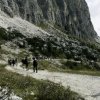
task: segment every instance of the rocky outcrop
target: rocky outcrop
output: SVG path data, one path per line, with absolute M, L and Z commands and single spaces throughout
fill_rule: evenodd
M 21 100 L 23 99 L 19 97 L 14 94 L 11 90 L 12 89 L 7 88 L 9 87 L 2 88 L 0 85 L 0 100 Z
M 92 39 L 97 36 L 96 32 L 95 32 L 92 24 L 90 18 L 90 16 L 87 4 L 86 4 L 85 0 L 0 0 L 0 7 L 2 11 L 3 11 L 11 17 L 18 16 L 19 16 L 24 19 L 27 20 L 32 23 L 38 24 L 44 22 L 44 23 L 46 22 L 51 24 L 55 26 L 58 26 L 66 31 L 66 33 L 72 34 L 79 37 L 86 38 L 92 38 Z

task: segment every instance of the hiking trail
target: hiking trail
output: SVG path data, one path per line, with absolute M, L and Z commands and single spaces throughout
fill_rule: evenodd
M 12 72 L 15 72 L 20 74 L 24 76 L 29 76 L 33 78 L 38 79 L 49 80 L 53 82 L 62 84 L 65 87 L 70 86 L 71 90 L 76 92 L 80 94 L 82 96 L 87 100 L 100 100 L 100 77 L 98 76 L 81 75 L 77 74 L 73 74 L 58 72 L 50 72 L 46 70 L 39 70 L 38 73 L 34 73 L 32 69 L 28 70 L 26 70 L 19 66 L 21 65 L 19 63 L 18 65 L 14 67 L 6 66 L 6 69 Z

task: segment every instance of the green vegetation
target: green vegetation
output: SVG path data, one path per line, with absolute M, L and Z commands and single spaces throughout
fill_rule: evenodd
M 56 72 L 60 72 L 69 73 L 76 74 L 89 75 L 96 76 L 100 76 L 100 71 L 96 70 L 97 69 L 92 69 L 88 66 L 86 65 L 82 65 L 79 63 L 68 61 L 68 62 L 61 60 L 59 61 L 63 64 L 60 66 L 57 64 L 52 63 L 52 60 L 46 61 L 48 60 L 42 60 L 40 61 L 39 62 L 39 66 L 38 66 L 40 70 L 47 70 L 53 72 L 51 71 Z
M 19 38 L 24 38 L 26 36 L 22 35 L 22 32 L 21 34 L 18 30 L 14 30 L 11 32 L 9 32 L 9 38 L 11 39 L 21 37 Z
M 80 42 L 82 46 L 86 46 L 93 49 L 98 50 L 99 50 L 99 48 L 100 44 L 97 45 L 96 41 L 94 40 L 88 40 L 85 38 L 79 37 L 72 35 L 68 35 L 69 39 L 76 40 Z M 99 46 L 98 47 L 98 45 L 99 45 Z
M 56 43 L 54 43 L 54 41 L 47 39 L 49 40 L 45 41 L 40 38 L 35 37 L 33 38 L 28 38 L 26 39 L 29 45 L 30 45 L 33 47 L 29 50 L 32 52 L 36 54 L 38 51 L 38 54 L 40 54 L 44 55 L 48 57 L 52 57 L 51 56 L 56 58 L 57 57 L 64 58 L 64 54 L 61 48 L 58 47 Z
M 5 70 L 5 65 L 0 65 L 0 86 L 5 87 L 5 86 L 9 87 L 9 89 L 13 90 L 15 94 L 23 98 L 23 100 L 67 100 L 65 99 L 70 100 L 85 100 L 82 98 L 77 94 L 71 91 L 70 88 L 65 89 L 64 87 L 58 84 L 53 83 L 49 81 L 37 80 L 27 76 L 28 77 L 25 77 L 21 75 Z
M 72 92 L 70 89 L 70 88 L 65 89 L 65 88 L 58 84 L 53 83 L 49 82 L 44 83 L 46 84 L 43 83 L 38 86 L 38 93 L 37 91 L 38 95 L 38 100 L 83 100 L 85 99 L 76 96 L 77 94 Z
M 3 54 L 9 54 L 9 52 L 1 49 L 0 47 L 0 53 Z M 1 55 L 0 54 L 0 56 L 1 56 Z
M 57 23 L 53 25 L 55 26 L 54 27 L 64 33 L 68 32 L 63 28 L 62 29 L 61 25 L 58 25 Z
M 4 40 L 2 39 L 7 40 L 8 38 L 7 32 L 4 28 L 0 28 L 0 40 Z
M 42 22 L 37 25 L 37 26 L 42 28 L 43 29 L 47 29 L 48 27 L 48 25 L 46 23 Z
M 0 39 L 3 40 L 11 40 L 18 37 L 23 37 L 21 38 L 25 37 L 19 32 L 20 31 L 14 30 L 12 32 L 5 30 L 7 29 L 1 28 L 0 29 Z
M 50 61 L 42 60 L 40 61 L 39 62 L 39 69 L 42 70 L 55 71 L 61 71 L 64 70 L 57 65 L 50 62 L 52 61 Z
M 97 68 L 92 69 L 94 68 L 86 64 L 81 63 L 81 61 L 73 61 L 69 60 L 65 62 L 62 64 L 68 68 L 68 69 L 75 70 L 88 70 L 95 71 L 96 69 Z

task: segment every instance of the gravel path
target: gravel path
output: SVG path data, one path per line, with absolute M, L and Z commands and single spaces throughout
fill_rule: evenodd
M 6 69 L 11 71 L 14 72 L 21 74 L 25 76 L 29 76 L 37 79 L 49 80 L 53 82 L 62 84 L 65 87 L 70 86 L 71 90 L 72 90 L 78 93 L 83 96 L 86 100 L 100 100 L 100 77 L 94 76 L 83 75 L 71 74 L 67 73 L 55 72 L 49 72 L 45 70 L 41 71 L 38 71 L 38 73 L 33 73 L 33 71 L 31 70 L 26 71 L 26 70 L 20 67 L 20 65 L 16 66 L 18 67 L 13 67 L 7 66 Z

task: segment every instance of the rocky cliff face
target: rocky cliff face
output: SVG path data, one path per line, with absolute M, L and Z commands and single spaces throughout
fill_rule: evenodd
M 45 58 L 53 57 L 54 58 L 61 58 L 74 60 L 67 63 L 70 64 L 74 63 L 72 64 L 77 66 L 75 67 L 81 66 L 85 67 L 89 69 L 95 69 L 100 70 L 100 66 L 98 62 L 100 62 L 100 50 L 95 42 L 96 41 L 92 42 L 95 38 L 97 36 L 96 32 L 95 32 L 91 22 L 87 4 L 86 4 L 85 0 L 0 0 L 0 48 L 0 52 L 3 51 L 4 55 L 3 54 L 3 53 L 0 54 L 0 58 L 4 58 L 4 56 L 9 56 L 9 53 L 8 52 L 12 50 L 12 56 L 14 53 L 20 55 L 20 52 L 15 51 L 15 48 L 21 48 L 25 49 L 25 52 L 31 52 L 32 54 L 36 54 L 36 56 L 39 56 Z M 8 54 L 8 55 L 5 55 L 5 50 Z M 80 37 L 84 39 L 82 39 L 76 38 Z M 14 50 L 7 48 L 12 48 L 12 46 Z M 38 26 L 42 26 L 42 29 L 39 27 Z M 85 41 L 84 38 L 89 40 Z M 92 39 L 92 41 L 88 41 L 91 39 Z M 67 33 L 69 34 L 71 35 L 67 35 Z
M 97 36 L 96 32 L 95 32 L 90 19 L 90 16 L 87 4 L 86 4 L 85 0 L 0 0 L 0 7 L 2 11 L 3 11 L 11 17 L 18 16 L 19 16 L 24 19 L 27 20 L 32 23 L 38 24 L 42 22 L 46 22 L 50 24 L 56 26 L 54 25 L 58 26 L 66 31 L 66 33 L 69 33 L 77 36 L 80 37 L 95 38 L 93 37 Z

